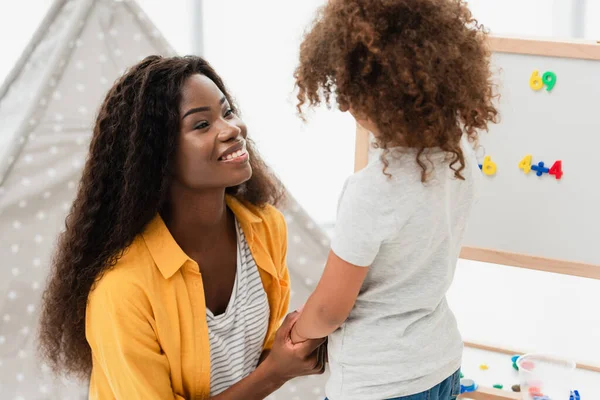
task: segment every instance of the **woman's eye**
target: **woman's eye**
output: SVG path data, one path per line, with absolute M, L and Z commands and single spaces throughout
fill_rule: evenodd
M 228 109 L 225 114 L 225 117 L 229 117 L 233 115 L 234 113 L 235 112 L 231 109 Z
M 203 129 L 209 126 L 208 122 L 206 121 L 202 121 L 200 122 L 194 126 L 194 129 Z

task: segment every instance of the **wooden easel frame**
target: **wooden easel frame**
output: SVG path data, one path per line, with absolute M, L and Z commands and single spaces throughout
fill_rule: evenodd
M 550 259 L 522 254 L 518 254 L 497 250 L 472 247 L 463 247 L 460 254 L 460 258 L 502 265 L 600 280 L 600 265 L 595 265 L 570 261 Z M 502 37 L 488 37 L 488 43 L 492 52 L 535 55 L 600 61 L 600 42 L 571 42 L 525 39 Z M 354 171 L 358 171 L 367 165 L 370 142 L 369 137 L 369 132 L 357 124 L 356 131 Z M 520 394 L 481 386 L 476 392 L 466 393 L 459 397 L 476 400 L 521 400 Z M 466 347 L 506 354 L 523 354 L 524 352 L 483 345 L 471 342 L 464 342 Z M 600 366 L 577 364 L 577 368 L 588 370 L 600 373 Z

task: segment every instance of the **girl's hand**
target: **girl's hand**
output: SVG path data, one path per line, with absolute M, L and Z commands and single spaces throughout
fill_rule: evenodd
M 218 395 L 210 397 L 211 400 L 258 400 L 263 399 L 280 388 L 284 384 L 295 377 L 314 374 L 321 374 L 325 371 L 326 350 L 325 339 L 310 340 L 294 345 L 290 339 L 291 330 L 299 315 L 298 311 L 287 315 L 282 325 L 278 330 L 271 350 L 263 353 L 264 359 L 251 374 Z
M 326 340 L 327 338 L 306 340 L 301 343 L 293 344 L 290 338 L 291 331 L 293 326 L 300 314 L 296 311 L 287 315 L 277 333 L 270 353 L 261 365 L 268 369 L 270 375 L 277 383 L 282 384 L 295 377 L 316 374 L 323 374 L 325 367 L 322 351 L 318 349 Z

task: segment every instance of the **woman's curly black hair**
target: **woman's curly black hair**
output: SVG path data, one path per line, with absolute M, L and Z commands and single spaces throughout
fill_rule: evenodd
M 85 318 L 88 295 L 94 284 L 107 270 L 114 266 L 127 247 L 164 206 L 171 180 L 172 163 L 180 129 L 179 106 L 182 88 L 187 78 L 195 73 L 205 75 L 217 85 L 237 113 L 236 107 L 222 80 L 208 63 L 198 56 L 171 57 L 149 56 L 128 70 L 109 91 L 99 111 L 94 128 L 88 157 L 74 202 L 67 218 L 65 232 L 60 236 L 49 279 L 43 298 L 39 334 L 41 354 L 55 371 L 86 378 L 91 370 L 91 351 L 85 337 Z M 277 203 L 283 196 L 283 188 L 258 155 L 252 143 L 247 141 L 253 173 L 251 179 L 242 185 L 225 189 L 228 193 L 245 202 L 260 206 Z
M 351 109 L 375 123 L 380 133 L 375 143 L 384 150 L 382 158 L 387 167 L 385 156 L 389 148 L 400 145 L 417 149 L 416 163 L 422 168 L 422 182 L 428 177 L 427 149 L 438 147 L 448 153 L 450 167 L 459 179 L 466 163 L 459 142 L 465 132 L 473 142 L 477 139 L 477 131 L 487 129 L 489 122 L 496 122 L 498 112 L 493 102 L 496 97 L 490 69 L 490 52 L 486 44 L 486 31 L 472 16 L 464 0 L 330 0 L 320 11 L 313 25 L 301 44 L 299 65 L 294 73 L 298 90 L 298 111 L 302 115 L 304 106 L 314 106 L 335 100 L 342 110 Z

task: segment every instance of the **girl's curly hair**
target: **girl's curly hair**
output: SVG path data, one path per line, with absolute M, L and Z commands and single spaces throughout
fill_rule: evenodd
M 39 339 L 41 354 L 55 371 L 74 375 L 84 378 L 91 372 L 91 351 L 85 337 L 85 318 L 88 295 L 92 287 L 105 271 L 114 266 L 126 248 L 164 206 L 171 180 L 172 164 L 180 126 L 179 106 L 182 87 L 187 78 L 195 73 L 205 75 L 217 85 L 237 113 L 236 107 L 222 80 L 208 63 L 201 58 L 192 56 L 164 58 L 159 56 L 150 56 L 128 70 L 109 91 L 98 113 L 87 159 L 76 197 L 66 221 L 66 230 L 60 237 L 43 301 Z M 228 188 L 227 192 L 241 200 L 256 205 L 275 204 L 283 197 L 283 189 L 279 181 L 274 177 L 248 140 L 248 147 L 253 173 L 251 179 L 240 186 Z
M 496 122 L 498 113 L 493 103 L 495 95 L 490 68 L 490 52 L 485 44 L 486 34 L 484 28 L 473 18 L 464 0 L 330 0 L 320 11 L 311 29 L 306 35 L 300 49 L 300 61 L 295 73 L 298 103 L 297 108 L 301 116 L 305 106 L 315 106 L 324 102 L 328 107 L 334 100 L 342 111 L 351 109 L 372 121 L 380 131 L 375 144 L 384 150 L 382 158 L 387 167 L 385 157 L 391 147 L 400 145 L 417 149 L 416 161 L 422 169 L 422 182 L 426 181 L 429 172 L 426 164 L 428 149 L 437 147 L 448 153 L 450 166 L 457 178 L 463 179 L 461 172 L 466 165 L 459 141 L 465 132 L 471 141 L 477 140 L 477 130 L 487 129 L 489 122 Z

